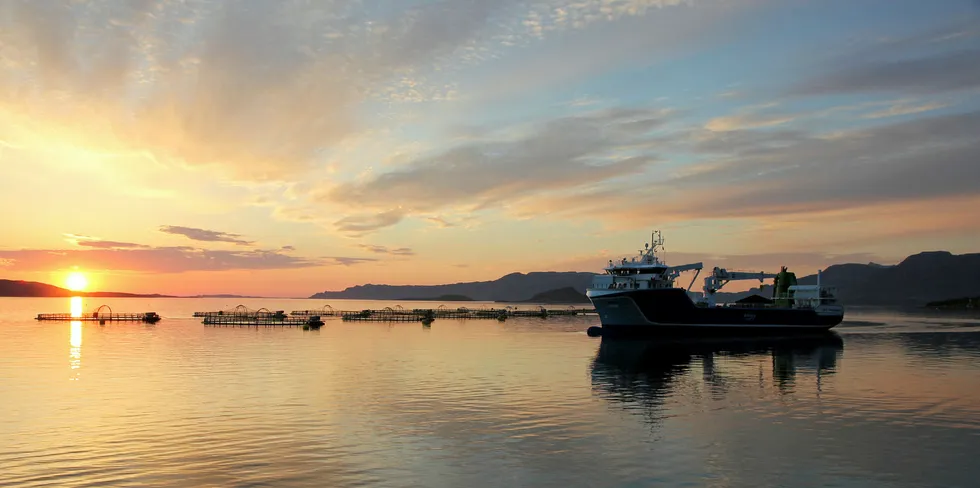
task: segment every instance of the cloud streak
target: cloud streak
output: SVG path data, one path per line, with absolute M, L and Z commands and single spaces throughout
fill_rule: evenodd
M 360 248 L 376 254 L 387 254 L 397 256 L 414 256 L 415 252 L 410 248 L 405 247 L 395 248 L 390 248 L 385 246 L 364 244 L 359 244 L 358 247 Z
M 68 250 L 46 249 L 0 250 L 0 260 L 6 260 L 12 263 L 6 268 L 17 271 L 57 270 L 77 266 L 87 269 L 96 269 L 156 273 L 177 273 L 195 271 L 256 270 L 306 268 L 328 265 L 327 261 L 290 256 L 274 251 L 236 251 L 210 250 L 187 247 L 144 247 L 136 249 L 117 249 Z
M 134 243 L 104 240 L 87 236 L 72 234 L 65 234 L 66 240 L 71 243 L 83 247 L 105 249 L 136 249 L 147 248 L 150 246 Z
M 512 140 L 486 139 L 464 144 L 437 155 L 413 161 L 395 170 L 375 176 L 364 181 L 345 183 L 331 189 L 319 198 L 323 202 L 381 209 L 399 205 L 402 210 L 361 217 L 349 217 L 335 223 L 339 231 L 366 232 L 393 225 L 410 213 L 432 212 L 451 206 L 463 206 L 472 211 L 505 205 L 536 193 L 572 189 L 641 173 L 656 159 L 649 151 L 635 149 L 630 146 L 665 123 L 665 111 L 652 109 L 617 109 L 600 111 L 553 120 L 533 129 L 530 133 Z
M 538 198 L 517 211 L 529 215 L 547 213 L 568 218 L 590 215 L 608 220 L 631 221 L 648 216 L 652 208 L 660 221 L 694 219 L 750 218 L 823 211 L 889 202 L 980 195 L 980 142 L 975 135 L 975 127 L 980 127 L 980 112 L 967 112 L 919 119 L 855 130 L 828 137 L 817 134 L 795 133 L 743 133 L 732 154 L 695 165 L 683 173 L 654 182 L 613 189 L 605 188 Z
M 402 91 L 411 90 L 411 99 L 429 99 L 428 87 L 411 81 L 477 39 L 484 29 L 497 28 L 493 18 L 516 3 L 457 0 L 401 7 L 372 19 L 359 1 L 339 0 L 322 5 L 304 5 L 299 2 L 196 1 L 65 3 L 41 1 L 10 1 L 0 5 L 0 40 L 4 61 L 0 66 L 0 138 L 17 138 L 20 145 L 55 139 L 67 140 L 102 151 L 147 154 L 158 161 L 181 165 L 221 167 L 238 180 L 288 179 L 311 169 L 323 151 L 365 129 L 356 113 L 363 102 L 406 98 Z
M 159 230 L 164 233 L 182 236 L 192 240 L 206 242 L 223 242 L 246 246 L 254 245 L 254 241 L 249 241 L 241 239 L 241 235 L 217 231 L 195 228 L 179 226 L 171 226 L 161 226 Z
M 896 104 L 883 110 L 876 111 L 862 115 L 862 118 L 871 119 L 893 117 L 921 113 L 935 110 L 947 107 L 948 105 L 943 103 L 933 102 L 914 105 L 906 103 Z
M 828 95 L 846 93 L 860 93 L 883 92 L 918 94 L 933 94 L 975 89 L 980 87 L 980 49 L 965 49 L 960 51 L 942 53 L 910 59 L 892 60 L 863 60 L 853 65 L 833 69 L 829 74 L 815 76 L 791 90 L 792 95 Z

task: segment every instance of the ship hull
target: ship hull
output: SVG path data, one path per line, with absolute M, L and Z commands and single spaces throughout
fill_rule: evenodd
M 826 305 L 813 309 L 801 309 L 770 307 L 701 307 L 696 305 L 682 288 L 646 290 L 624 290 L 611 293 L 607 290 L 591 290 L 587 293 L 598 313 L 602 327 L 602 336 L 691 335 L 754 335 L 810 333 L 829 330 L 843 321 L 843 308 L 838 305 Z

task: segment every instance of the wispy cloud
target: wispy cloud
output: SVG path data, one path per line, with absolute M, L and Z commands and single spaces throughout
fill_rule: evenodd
M 354 202 L 356 206 L 382 209 L 397 204 L 403 206 L 402 210 L 346 218 L 337 222 L 338 230 L 364 232 L 395 224 L 409 213 L 430 212 L 452 206 L 462 206 L 472 210 L 499 206 L 536 193 L 587 186 L 641 172 L 656 160 L 648 151 L 629 147 L 664 123 L 665 111 L 658 109 L 618 109 L 597 111 L 551 121 L 514 140 L 485 140 L 470 142 L 435 156 L 414 161 L 393 171 L 379 174 L 364 181 L 341 184 L 328 191 L 320 199 L 336 204 Z
M 183 236 L 195 241 L 212 242 L 224 242 L 242 245 L 254 245 L 253 241 L 243 240 L 241 235 L 217 231 L 195 228 L 179 226 L 168 226 L 160 226 L 160 231 L 164 233 Z
M 42 249 L 0 250 L 0 259 L 12 262 L 8 269 L 20 271 L 44 271 L 69 268 L 75 266 L 91 269 L 128 271 L 154 273 L 177 273 L 191 271 L 254 270 L 303 268 L 329 265 L 330 261 L 289 256 L 279 252 L 258 250 L 246 251 L 207 250 L 189 247 L 153 247 L 143 246 L 135 249 L 123 248 L 76 250 Z
M 344 257 L 324 257 L 323 259 L 327 260 L 335 264 L 346 266 L 352 266 L 360 264 L 369 263 L 379 261 L 375 258 Z
M 426 220 L 440 228 L 447 228 L 456 227 L 457 224 L 449 221 L 441 217 L 437 217 L 431 216 L 433 217 L 426 217 Z
M 948 105 L 944 103 L 932 102 L 914 105 L 910 104 L 896 104 L 886 109 L 872 112 L 862 115 L 861 118 L 874 119 L 921 113 L 947 107 Z
M 771 127 L 785 124 L 794 120 L 794 116 L 785 114 L 748 114 L 744 115 L 737 115 L 713 118 L 706 123 L 705 128 L 714 132 L 724 132 Z
M 946 52 L 909 59 L 893 60 L 863 60 L 850 66 L 839 67 L 824 75 L 815 76 L 793 89 L 793 93 L 799 95 L 825 95 L 843 93 L 892 92 L 918 94 L 930 94 L 975 89 L 980 87 L 980 49 L 966 49 L 954 52 Z
M 512 1 L 478 2 L 458 0 L 424 4 L 393 4 L 376 18 L 357 1 L 340 0 L 326 5 L 310 5 L 294 2 L 122 2 L 76 3 L 69 7 L 45 2 L 5 2 L 0 9 L 0 41 L 3 51 L 0 121 L 20 126 L 17 135 L 24 144 L 57 137 L 102 150 L 121 150 L 151 154 L 157 161 L 195 166 L 212 165 L 228 169 L 235 178 L 256 181 L 293 176 L 312 167 L 322 150 L 364 130 L 355 115 L 360 104 L 373 100 L 416 101 L 447 97 L 445 83 L 417 83 L 433 66 L 480 43 L 479 34 L 519 15 Z
M 359 244 L 358 247 L 360 248 L 376 254 L 388 254 L 398 256 L 412 256 L 416 253 L 410 248 L 405 247 L 395 248 L 390 248 L 386 246 L 363 244 Z
M 980 111 L 918 119 L 844 132 L 831 139 L 808 133 L 753 134 L 740 142 L 728 157 L 695 165 L 684 173 L 655 182 L 546 196 L 529 201 L 520 212 L 532 215 L 547 213 L 554 217 L 581 218 L 586 215 L 627 222 L 648 215 L 648 209 L 655 206 L 658 220 L 741 218 L 799 214 L 891 202 L 959 196 L 980 195 L 980 167 L 975 163 L 980 156 L 980 145 L 973 128 L 980 126 Z M 771 144 L 769 137 L 779 138 L 780 144 Z
M 382 228 L 394 225 L 401 221 L 405 217 L 405 212 L 399 208 L 389 210 L 376 213 L 358 214 L 345 217 L 335 222 L 334 225 L 338 231 L 348 233 L 356 236 L 367 234 Z
M 73 234 L 64 234 L 67 241 L 78 246 L 93 248 L 108 249 L 130 249 L 147 248 L 150 246 L 134 243 L 104 240 L 88 236 Z
M 740 107 L 731 115 L 711 118 L 705 125 L 705 129 L 714 132 L 722 132 L 743 131 L 752 129 L 765 128 L 786 124 L 795 120 L 799 115 L 788 113 L 779 107 L 779 101 L 768 101 L 763 103 L 753 104 Z

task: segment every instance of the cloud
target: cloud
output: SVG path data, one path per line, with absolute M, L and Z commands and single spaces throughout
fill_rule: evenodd
M 715 117 L 709 120 L 704 126 L 706 130 L 719 133 L 723 132 L 746 131 L 752 129 L 773 127 L 789 123 L 797 119 L 800 114 L 790 114 L 780 110 L 773 112 L 766 111 L 778 107 L 780 103 L 776 101 L 770 101 L 765 103 L 746 105 L 738 108 L 733 115 Z
M 388 227 L 396 224 L 404 218 L 405 214 L 400 208 L 394 209 L 372 214 L 358 214 L 345 217 L 335 222 L 336 230 L 354 235 L 361 235 L 369 233 L 385 227 Z
M 947 107 L 947 104 L 935 102 L 914 105 L 902 103 L 894 105 L 886 109 L 865 114 L 860 117 L 868 119 L 882 118 L 921 113 Z
M 232 243 L 240 245 L 251 245 L 255 242 L 241 239 L 241 235 L 209 230 L 178 226 L 161 226 L 159 230 L 165 233 L 187 237 L 188 239 L 207 242 L 223 242 Z
M 895 92 L 921 94 L 932 94 L 980 88 L 980 49 L 965 49 L 960 51 L 942 53 L 910 59 L 892 60 L 863 60 L 852 65 L 834 69 L 827 74 L 813 77 L 793 89 L 792 93 L 798 95 L 828 95 L 846 93 Z
M 192 271 L 287 269 L 323 266 L 331 263 L 326 261 L 289 256 L 278 252 L 261 250 L 241 251 L 208 250 L 189 247 L 142 247 L 134 249 L 48 250 L 42 249 L 0 250 L 0 260 L 8 260 L 13 262 L 9 269 L 20 271 L 54 270 L 77 266 L 86 269 L 116 270 L 152 273 L 176 273 Z
M 443 228 L 449 228 L 457 226 L 457 223 L 450 222 L 443 218 L 439 217 L 426 217 L 426 220 L 434 224 L 438 227 Z
M 805 133 L 741 134 L 742 140 L 726 155 L 708 159 L 674 175 L 665 175 L 658 181 L 624 185 L 619 188 L 597 188 L 556 195 L 545 195 L 526 202 L 514 211 L 521 215 L 550 214 L 554 217 L 581 219 L 588 216 L 607 222 L 629 223 L 653 217 L 662 222 L 696 219 L 754 218 L 828 211 L 892 202 L 980 195 L 980 140 L 976 136 L 976 127 L 980 127 L 980 111 L 916 119 L 839 133 L 831 137 Z
M 689 54 L 717 42 L 722 42 L 733 37 L 739 16 L 752 14 L 754 5 L 764 3 L 753 0 L 707 0 L 694 2 L 686 0 L 588 0 L 573 2 L 546 1 L 533 3 L 522 22 L 524 27 L 512 34 L 513 39 L 501 37 L 511 50 L 521 49 L 522 56 L 487 56 L 486 69 L 472 85 L 463 84 L 461 90 L 482 102 L 497 100 L 546 88 L 567 86 L 569 81 L 586 78 Z
M 349 266 L 366 263 L 379 261 L 375 258 L 342 257 L 325 257 L 322 259 L 328 260 L 336 264 L 345 266 Z
M 72 234 L 65 234 L 66 240 L 71 243 L 80 246 L 85 247 L 105 249 L 125 249 L 148 248 L 149 246 L 133 243 L 113 241 L 103 240 L 96 238 L 87 236 Z
M 707 171 L 665 182 L 679 189 L 712 188 L 711 193 L 686 204 L 686 211 L 678 205 L 669 206 L 677 211 L 689 214 L 713 213 L 715 217 L 751 214 L 759 215 L 795 212 L 884 201 L 970 194 L 980 192 L 980 142 L 975 135 L 975 128 L 980 126 L 980 111 L 919 119 L 906 122 L 854 131 L 831 139 L 812 137 L 781 147 L 758 147 L 745 149 L 724 164 Z
M 785 124 L 794 120 L 794 116 L 790 115 L 766 114 L 748 114 L 713 118 L 708 121 L 704 128 L 714 132 L 723 132 L 752 129 L 770 127 Z
M 404 247 L 398 248 L 391 248 L 384 246 L 377 245 L 359 244 L 358 247 L 360 248 L 376 254 L 387 254 L 399 256 L 412 256 L 416 254 L 412 249 Z
M 466 207 L 471 211 L 508 204 L 532 194 L 594 185 L 602 182 L 643 172 L 656 158 L 647 151 L 637 150 L 631 146 L 665 123 L 663 110 L 620 108 L 555 119 L 534 128 L 525 135 L 510 140 L 486 139 L 466 143 L 436 155 L 413 161 L 395 170 L 358 181 L 338 185 L 319 197 L 323 202 L 381 209 L 399 205 L 403 210 L 361 217 L 349 217 L 337 222 L 338 230 L 364 232 L 395 224 L 408 213 L 431 212 L 448 207 Z
M 697 132 L 693 134 L 694 142 L 690 149 L 696 153 L 732 154 L 751 148 L 768 147 L 777 147 L 800 142 L 809 137 L 808 133 L 798 130 L 784 130 L 755 131 L 751 130 L 733 130 L 721 132 Z
M 358 0 L 340 0 L 323 5 L 300 2 L 154 2 L 150 1 L 74 3 L 70 6 L 41 0 L 4 2 L 0 8 L 0 44 L 3 48 L 3 62 L 0 66 L 0 138 L 17 137 L 20 143 L 44 144 L 48 140 L 66 140 L 98 151 L 144 153 L 161 162 L 194 166 L 219 166 L 238 180 L 286 179 L 313 168 L 323 152 L 364 129 L 357 109 L 369 100 L 427 99 L 445 90 L 441 83 L 415 84 L 440 63 L 488 41 L 481 35 L 520 15 L 509 10 L 517 2 L 454 0 L 411 6 L 391 6 L 379 14 L 365 9 Z

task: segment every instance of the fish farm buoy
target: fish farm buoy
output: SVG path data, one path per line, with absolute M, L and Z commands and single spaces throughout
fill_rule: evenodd
M 587 332 L 588 336 L 593 337 L 598 337 L 602 335 L 602 328 L 597 326 L 592 326 L 587 329 Z

